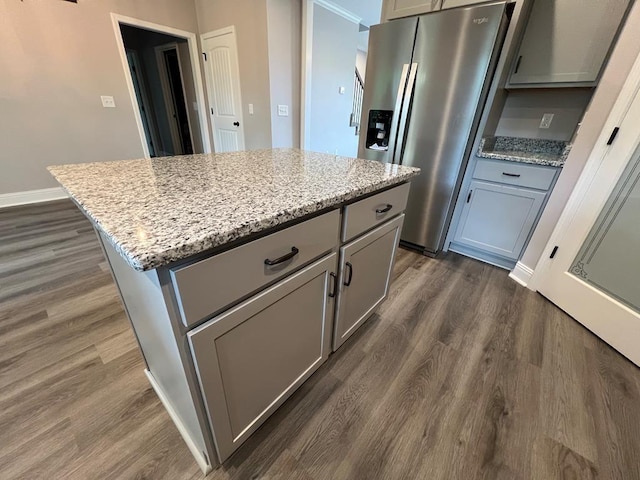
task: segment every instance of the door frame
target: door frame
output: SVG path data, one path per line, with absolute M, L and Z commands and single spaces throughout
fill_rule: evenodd
M 118 14 L 111 12 L 110 14 L 117 45 L 125 75 L 125 79 L 131 100 L 131 105 L 138 129 L 142 147 L 144 158 L 150 158 L 144 130 L 139 110 L 137 106 L 137 100 L 133 83 L 130 73 L 122 34 L 119 25 L 127 25 L 170 35 L 187 40 L 191 59 L 195 90 L 203 149 L 204 153 L 212 153 L 209 128 L 208 118 L 201 72 L 200 56 L 198 50 L 197 38 L 195 33 Z
M 550 268 L 553 261 L 550 256 L 556 246 L 561 248 L 572 222 L 578 213 L 589 190 L 595 189 L 603 198 L 597 205 L 592 203 L 589 222 L 595 221 L 626 167 L 629 159 L 628 155 L 608 155 L 612 150 L 620 148 L 621 142 L 623 147 L 630 148 L 638 142 L 640 134 L 632 135 L 619 134 L 616 141 L 613 145 L 606 145 L 615 127 L 620 128 L 624 123 L 625 118 L 636 96 L 640 94 L 640 55 L 638 55 L 617 99 L 605 123 L 596 143 L 557 223 L 543 251 L 543 255 L 537 264 L 528 286 L 533 290 L 538 290 Z M 601 168 L 606 160 L 606 168 Z M 633 131 L 633 128 L 627 128 L 626 131 Z
M 310 115 L 311 109 L 312 56 L 313 42 L 313 20 L 314 4 L 322 7 L 356 24 L 360 24 L 362 19 L 356 15 L 340 6 L 328 0 L 302 0 L 302 32 L 301 61 L 300 116 L 300 145 L 302 149 L 310 149 L 311 127 Z M 355 67 L 355 57 L 354 59 L 354 69 Z
M 243 149 L 246 149 L 246 137 L 244 128 L 245 124 L 243 116 L 242 86 L 240 81 L 239 60 L 236 31 L 234 25 L 233 25 L 207 32 L 200 35 L 200 43 L 202 48 L 202 52 L 204 55 L 204 41 L 212 38 L 229 34 L 233 35 L 234 45 L 235 43 L 236 61 L 238 71 L 235 72 L 240 83 L 238 91 L 240 98 L 239 97 L 240 108 L 238 113 L 240 128 L 242 131 Z M 204 73 L 207 92 L 207 97 L 209 102 L 207 105 L 207 112 L 212 109 L 213 95 L 209 84 L 209 80 L 206 67 L 204 67 Z M 211 132 L 212 138 L 216 139 L 216 125 L 212 115 L 206 115 L 210 118 L 211 124 Z
M 165 51 L 175 50 L 177 57 L 181 82 L 182 92 L 186 109 L 189 110 L 184 84 L 183 68 L 180 59 L 178 48 L 176 42 L 161 45 L 154 47 L 159 74 L 161 88 L 165 105 L 165 109 L 169 119 L 169 126 L 174 147 L 174 151 L 177 144 L 184 154 L 184 149 L 182 143 L 181 135 L 174 121 L 170 121 L 174 113 L 177 117 L 174 94 L 170 87 L 170 83 L 167 71 L 167 65 L 164 55 Z M 189 126 L 189 132 L 192 146 L 194 144 L 193 139 L 193 131 L 187 110 L 187 121 Z M 173 107 L 173 112 L 170 111 Z

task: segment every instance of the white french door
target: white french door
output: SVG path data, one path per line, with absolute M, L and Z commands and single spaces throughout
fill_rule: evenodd
M 202 43 L 206 82 L 213 128 L 214 144 L 214 151 L 220 152 L 244 150 L 245 146 L 243 127 L 239 69 L 235 30 L 233 26 L 202 35 Z
M 547 247 L 547 252 L 556 254 L 542 262 L 534 280 L 538 291 L 637 365 L 640 365 L 640 58 L 639 57 L 599 140 L 590 157 Z

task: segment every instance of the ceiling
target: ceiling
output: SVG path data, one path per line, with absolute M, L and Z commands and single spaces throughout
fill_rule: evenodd
M 333 3 L 349 11 L 362 19 L 362 24 L 369 26 L 380 23 L 382 0 L 329 0 Z

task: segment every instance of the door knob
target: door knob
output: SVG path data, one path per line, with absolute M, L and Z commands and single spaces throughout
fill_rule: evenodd
M 237 121 L 235 122 L 233 122 L 233 124 L 234 126 L 239 127 L 240 123 Z

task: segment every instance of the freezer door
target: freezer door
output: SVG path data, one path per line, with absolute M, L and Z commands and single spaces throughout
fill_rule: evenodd
M 398 157 L 403 165 L 416 166 L 422 169 L 421 175 L 413 179 L 401 239 L 433 253 L 441 249 L 453 208 L 466 160 L 465 151 L 474 134 L 472 130 L 481 111 L 489 81 L 491 60 L 494 53 L 502 44 L 503 27 L 505 3 L 492 4 L 447 10 L 419 17 L 413 63 L 417 65 L 412 102 L 405 98 L 405 104 L 411 105 L 404 135 L 404 149 Z
M 392 161 L 400 116 L 400 109 L 409 72 L 418 18 L 414 17 L 372 26 L 370 32 L 362 113 L 360 125 L 358 157 L 386 162 Z

